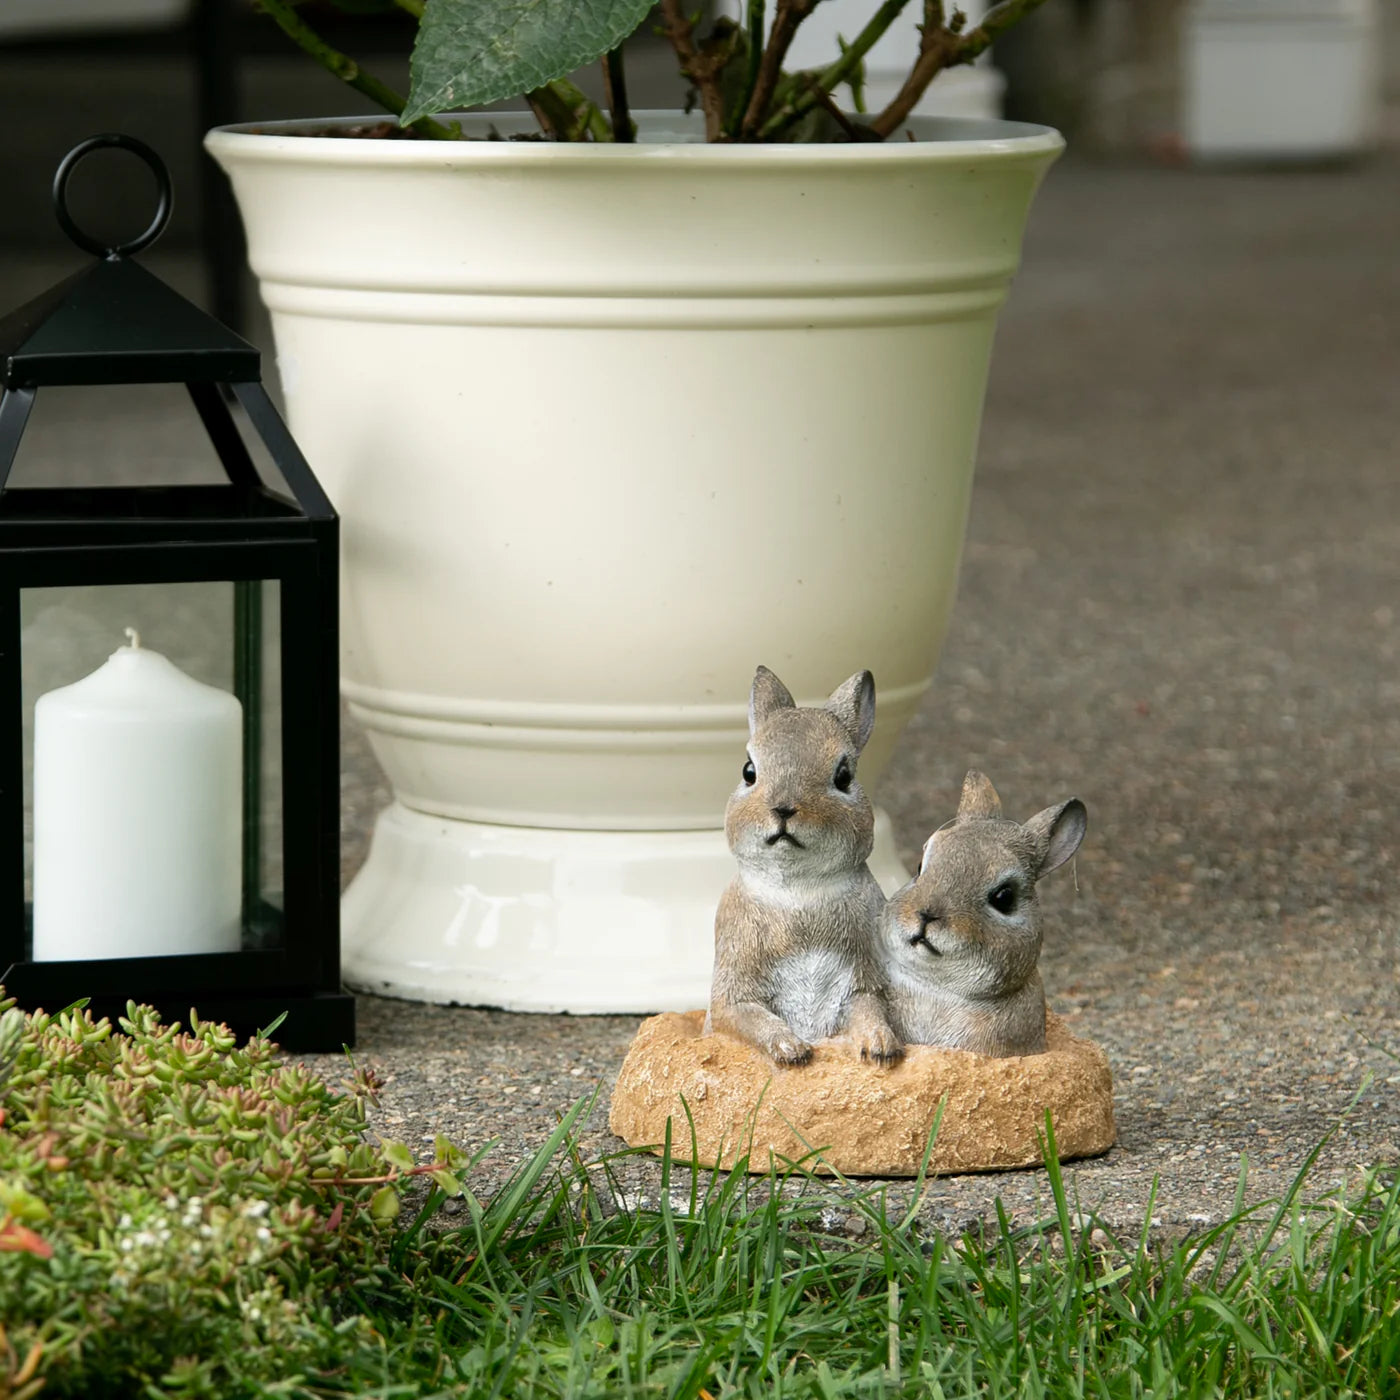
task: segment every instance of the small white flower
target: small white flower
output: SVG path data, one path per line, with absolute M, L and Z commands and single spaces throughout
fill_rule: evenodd
M 254 1219 L 259 1219 L 267 1214 L 269 1207 L 268 1201 L 263 1200 L 255 1200 L 245 1204 L 242 1210 L 242 1214 L 245 1218 Z
M 272 1237 L 270 1230 L 266 1227 L 259 1227 L 255 1233 L 255 1237 L 259 1242 L 266 1243 L 271 1241 Z

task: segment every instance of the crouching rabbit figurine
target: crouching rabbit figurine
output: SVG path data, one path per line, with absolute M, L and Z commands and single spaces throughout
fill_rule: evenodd
M 845 1034 L 861 1057 L 891 1064 L 903 1051 L 886 1021 L 873 946 L 884 897 L 865 863 L 873 846 L 874 810 L 855 777 L 857 760 L 874 727 L 875 687 L 869 671 L 851 676 L 822 707 L 799 708 L 782 682 L 767 668 L 759 667 L 752 686 L 749 709 L 750 741 L 739 784 L 728 801 L 724 827 L 740 871 L 722 896 L 716 915 L 714 976 L 706 1031 L 725 1031 L 754 1044 L 779 1064 L 798 1065 L 810 1059 L 813 1041 Z
M 928 838 L 917 877 L 891 898 L 882 917 L 879 951 L 886 983 L 886 1001 L 893 1030 L 905 1042 L 972 1051 L 986 1056 L 1021 1056 L 1046 1050 L 1046 1007 L 1037 965 L 1043 937 L 1035 883 L 1075 854 L 1087 829 L 1086 807 L 1076 797 L 1040 812 L 1023 825 L 1001 818 L 1001 802 L 991 782 L 975 769 L 966 775 L 957 817 Z

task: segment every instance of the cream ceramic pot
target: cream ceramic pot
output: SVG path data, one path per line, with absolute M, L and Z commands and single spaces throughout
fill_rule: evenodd
M 720 827 L 745 754 L 747 693 L 756 663 L 768 664 L 809 704 L 864 666 L 877 677 L 879 721 L 860 775 L 872 787 L 932 676 L 953 599 L 995 317 L 1018 263 L 1021 234 L 1036 185 L 1063 145 L 1053 130 L 1019 124 L 915 119 L 916 140 L 841 146 L 709 146 L 687 118 L 641 113 L 642 144 L 630 147 L 501 140 L 453 143 L 302 137 L 291 124 L 215 130 L 206 145 L 233 180 L 274 334 L 291 427 L 343 516 L 343 690 L 396 791 L 344 906 L 344 968 L 351 986 L 417 999 L 571 1011 L 641 1011 L 706 1003 L 715 902 L 733 870 Z M 904 877 L 883 817 L 872 867 L 886 886 Z M 523 120 L 468 117 L 475 129 L 526 130 Z

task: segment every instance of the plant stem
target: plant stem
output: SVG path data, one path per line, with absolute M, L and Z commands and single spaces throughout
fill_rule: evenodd
M 937 73 L 950 64 L 959 42 L 958 37 L 946 28 L 943 0 L 924 0 L 924 19 L 919 56 L 897 95 L 870 125 L 882 138 L 886 137 L 903 122 Z
M 1045 0 L 1003 0 L 986 13 L 979 25 L 962 37 L 957 63 L 971 62 L 993 43 L 998 36 L 1040 6 Z
M 744 88 L 739 100 L 735 105 L 731 119 L 726 125 L 726 130 L 730 136 L 737 134 L 737 128 L 751 101 L 758 80 L 760 64 L 764 46 L 766 10 L 766 0 L 748 0 L 747 21 L 747 37 L 748 47 Z
M 948 67 L 971 63 L 992 44 L 997 36 L 1040 5 L 1045 0 L 1002 0 L 990 10 L 976 28 L 965 34 L 944 23 L 944 8 L 940 0 L 925 0 L 925 20 L 920 55 L 899 93 L 869 126 L 882 138 L 888 137 L 907 117 L 937 73 Z M 956 26 L 960 13 L 955 11 L 954 22 Z
M 335 1187 L 392 1184 L 406 1177 L 425 1175 L 437 1170 L 451 1170 L 445 1162 L 434 1161 L 426 1164 L 418 1164 L 408 1169 L 394 1169 L 388 1174 L 369 1177 L 308 1177 L 308 1184 L 317 1187 Z
M 329 45 L 296 14 L 287 0 L 257 0 L 258 5 L 292 41 L 330 73 L 395 115 L 400 116 L 406 105 L 405 99 L 378 79 L 363 71 L 354 60 Z M 460 132 L 428 117 L 409 123 L 409 128 L 431 139 L 460 139 Z
M 393 0 L 396 5 L 419 21 L 423 19 L 425 8 L 425 0 Z
M 549 140 L 563 140 L 556 124 L 556 114 L 545 89 L 538 89 L 525 93 L 525 99 L 536 118 L 542 133 Z
M 758 134 L 760 140 L 769 140 L 820 102 L 819 92 L 829 94 L 858 70 L 865 56 L 907 6 L 910 0 L 884 0 L 870 20 L 851 43 L 846 46 L 839 59 L 824 70 L 816 81 L 818 86 L 797 95 L 765 121 Z
M 719 83 L 717 66 L 699 51 L 694 39 L 694 25 L 685 13 L 683 0 L 660 0 L 659 6 L 671 44 L 677 55 L 682 73 L 694 84 L 699 93 L 706 126 L 706 141 L 713 142 L 724 139 L 723 120 L 723 98 Z
M 858 69 L 850 73 L 846 79 L 850 89 L 852 106 L 855 113 L 863 116 L 867 110 L 864 97 L 865 85 L 865 71 L 863 61 Z M 849 46 L 839 35 L 838 40 L 844 54 Z
M 609 142 L 613 141 L 613 132 L 601 111 L 580 89 L 568 80 L 561 77 L 526 94 L 526 98 L 546 134 L 554 140 Z
M 636 128 L 630 116 L 622 49 L 621 44 L 603 57 L 603 74 L 606 99 L 611 117 L 614 140 L 619 143 L 634 143 L 636 138 Z
M 865 128 L 853 123 L 847 114 L 843 112 L 830 93 L 821 87 L 819 78 L 814 76 L 809 81 L 808 88 L 813 96 L 815 103 L 823 108 L 841 128 L 851 142 L 879 140 Z
M 740 129 L 741 138 L 753 139 L 763 122 L 781 74 L 783 61 L 799 26 L 815 7 L 819 0 L 778 0 L 773 26 L 759 64 L 758 76 L 749 103 L 745 109 Z

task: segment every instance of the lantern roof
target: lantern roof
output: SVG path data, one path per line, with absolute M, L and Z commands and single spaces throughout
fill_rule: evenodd
M 167 382 L 206 383 L 256 381 L 260 376 L 260 351 L 129 257 L 155 240 L 168 222 L 172 199 L 169 175 L 159 157 L 143 143 L 126 136 L 106 135 L 86 140 L 68 154 L 56 172 L 53 195 L 57 219 L 72 241 L 99 259 L 0 320 L 0 380 L 6 388 Z M 75 165 L 87 152 L 104 147 L 119 147 L 140 156 L 155 176 L 159 197 L 156 213 L 144 233 L 123 243 L 107 244 L 81 230 L 67 206 L 67 182 Z
M 183 538 L 208 540 L 274 538 L 335 526 L 335 512 L 260 381 L 260 351 L 128 257 L 161 234 L 172 206 L 169 173 L 157 154 L 143 143 L 122 134 L 91 136 L 72 149 L 58 166 L 53 194 L 57 219 L 74 243 L 97 256 L 94 262 L 0 320 L 0 550 L 57 548 L 119 539 L 132 545 L 169 541 L 173 529 Z M 7 490 L 15 457 L 39 391 L 49 386 L 135 385 L 143 383 L 184 384 L 227 478 L 223 485 L 168 485 L 157 482 L 89 487 L 32 485 Z M 74 222 L 66 204 L 67 178 L 81 157 L 104 146 L 127 150 L 143 159 L 155 176 L 160 202 L 146 232 L 122 244 L 108 245 L 90 236 Z M 253 453 L 269 461 L 280 481 L 261 472 Z M 246 422 L 235 418 L 233 404 L 241 406 Z
M 126 256 L 111 256 L 91 264 L 0 320 L 0 368 L 6 388 L 164 382 L 230 382 L 256 380 L 260 375 L 260 351 Z

